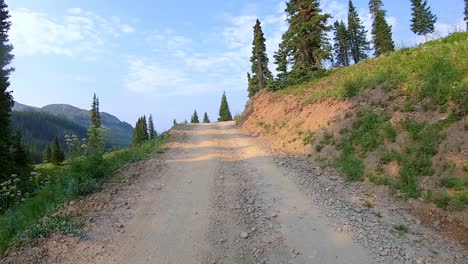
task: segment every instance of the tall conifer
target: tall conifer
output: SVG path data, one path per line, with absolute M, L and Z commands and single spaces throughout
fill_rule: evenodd
M 368 58 L 368 54 L 367 53 L 370 49 L 370 43 L 366 40 L 367 32 L 360 18 L 352 1 L 349 1 L 348 22 L 348 36 L 350 53 L 355 63 Z
M 192 116 L 191 117 L 191 123 L 199 123 L 199 120 L 198 115 L 196 110 L 194 110 L 194 112 Z
M 150 114 L 148 123 L 149 129 L 149 139 L 152 140 L 156 139 L 157 135 L 157 131 L 156 133 L 155 129 L 152 115 Z
M 427 0 L 411 0 L 412 8 L 411 30 L 416 34 L 422 36 L 427 40 L 427 35 L 433 33 L 435 29 L 435 24 L 437 20 L 437 16 L 433 15 L 428 5 Z
M 381 8 L 383 5 L 382 0 L 370 0 L 369 2 L 369 6 L 370 12 L 373 18 L 375 18 L 376 15 L 379 10 L 381 10 Z
M 283 72 L 287 69 L 287 65 L 291 64 L 293 69 L 301 72 L 308 71 L 322 67 L 322 60 L 331 58 L 330 46 L 328 42 L 327 33 L 332 27 L 327 26 L 327 21 L 332 16 L 321 11 L 319 0 L 289 0 L 286 5 L 287 20 L 289 24 L 288 30 L 283 34 L 280 49 L 276 55 L 276 61 Z
M 96 155 L 102 155 L 105 147 L 104 139 L 105 135 L 105 129 L 101 127 L 101 120 L 99 108 L 99 98 L 94 94 L 90 112 L 90 120 L 91 124 L 88 130 L 88 148 L 89 154 Z
M 142 118 L 142 131 L 143 137 L 145 141 L 149 139 L 148 126 L 146 115 L 145 114 Z
M 60 146 L 59 140 L 57 136 L 56 136 L 53 141 L 51 147 L 51 155 L 50 162 L 54 163 L 55 164 L 62 163 L 60 162 L 64 161 L 64 154 Z
M 219 112 L 219 116 L 218 121 L 232 121 L 232 116 L 229 107 L 227 99 L 225 92 L 223 92 L 223 96 L 222 96 L 220 108 Z
M 203 123 L 210 123 L 210 122 L 207 112 L 205 112 L 203 118 Z
M 346 27 L 346 26 L 343 21 L 339 22 L 337 20 L 334 24 L 334 52 L 335 58 L 334 62 L 335 66 L 339 67 L 340 66 L 348 66 L 349 64 L 349 58 L 348 33 Z
M 466 24 L 466 30 L 468 33 L 468 0 L 465 0 L 464 16 L 464 20 Z
M 11 108 L 13 105 L 13 99 L 10 92 L 7 91 L 10 85 L 9 76 L 14 69 L 9 66 L 14 57 L 12 53 L 13 47 L 9 41 L 8 33 L 11 25 L 9 12 L 8 11 L 8 7 L 4 0 L 0 0 L 0 76 L 0 162 L 0 182 L 7 179 L 13 171 L 12 172 L 13 160 L 10 151 L 10 146 L 11 142 L 10 137 L 10 116 Z
M 392 28 L 387 22 L 385 18 L 386 14 L 386 11 L 382 9 L 383 3 L 379 0 L 370 0 L 369 6 L 371 13 L 373 17 L 372 30 L 372 34 L 375 53 L 376 56 L 380 56 L 380 55 L 394 51 L 395 47 L 392 37 Z
M 260 90 L 265 88 L 266 83 L 272 79 L 272 75 L 268 68 L 268 57 L 266 53 L 265 37 L 261 26 L 261 22 L 257 19 L 254 27 L 254 37 L 252 45 L 252 55 L 250 59 L 252 72 L 251 81 L 249 81 L 249 95 L 253 95 Z M 252 84 L 256 84 L 254 88 Z

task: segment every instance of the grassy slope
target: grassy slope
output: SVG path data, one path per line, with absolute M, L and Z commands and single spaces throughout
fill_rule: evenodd
M 422 189 L 418 179 L 423 176 L 432 176 L 435 172 L 431 159 L 437 154 L 440 143 L 445 140 L 445 130 L 454 123 L 466 117 L 468 113 L 468 33 L 455 33 L 449 37 L 424 44 L 415 48 L 406 48 L 385 56 L 365 61 L 353 66 L 330 70 L 324 78 L 312 80 L 305 84 L 295 86 L 276 92 L 276 96 L 296 95 L 302 98 L 304 104 L 312 103 L 322 98 L 331 98 L 343 100 L 360 95 L 360 91 L 380 87 L 390 96 L 390 101 L 397 98 L 403 99 L 403 109 L 389 109 L 389 105 L 371 106 L 357 109 L 351 126 L 340 131 L 340 138 L 337 142 L 329 132 L 320 141 L 316 140 L 315 149 L 318 154 L 327 145 L 338 149 L 341 153 L 333 164 L 342 170 L 349 180 L 361 180 L 366 175 L 373 183 L 390 185 L 392 190 L 400 190 L 410 197 L 418 197 L 423 195 L 440 207 L 463 208 L 468 204 L 468 174 L 461 178 L 449 178 L 440 184 L 450 190 L 433 195 L 431 191 Z M 394 125 L 390 120 L 393 112 L 415 112 L 416 103 L 422 111 L 437 111 L 449 113 L 447 118 L 436 122 L 418 122 L 409 118 Z M 399 165 L 399 176 L 396 180 L 388 177 L 384 167 L 393 161 Z M 396 141 L 397 136 L 404 132 L 410 135 L 403 148 L 398 150 L 389 146 Z M 378 161 L 377 169 L 368 170 L 364 163 L 364 159 L 369 155 L 375 155 Z M 464 167 L 465 175 L 468 168 Z
M 308 94 L 307 102 L 312 102 L 320 98 L 327 97 L 342 99 L 356 95 L 361 89 L 372 88 L 380 85 L 393 96 L 406 96 L 415 101 L 430 98 L 436 105 L 445 105 L 450 99 L 462 106 L 465 115 L 468 111 L 468 96 L 467 92 L 468 80 L 468 33 L 456 33 L 446 38 L 429 42 L 415 48 L 407 48 L 379 58 L 365 61 L 349 67 L 334 69 L 329 72 L 327 77 L 311 81 L 305 84 L 291 87 L 276 93 L 280 95 L 291 94 Z
M 82 158 L 73 161 L 67 165 L 57 166 L 50 164 L 38 164 L 36 169 L 44 175 L 50 175 L 50 184 L 35 195 L 24 202 L 6 212 L 4 215 L 0 216 L 0 254 L 13 244 L 43 236 L 54 230 L 72 233 L 75 223 L 68 223 L 66 217 L 52 217 L 48 222 L 40 221 L 42 217 L 55 211 L 62 204 L 66 201 L 99 190 L 104 182 L 117 170 L 126 164 L 143 159 L 151 153 L 162 151 L 163 138 L 161 138 L 138 147 L 116 151 L 105 154 L 103 160 L 98 160 Z

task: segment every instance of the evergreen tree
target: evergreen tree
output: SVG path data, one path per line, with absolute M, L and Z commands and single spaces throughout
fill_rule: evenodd
M 256 79 L 252 78 L 250 73 L 247 73 L 248 87 L 248 95 L 249 97 L 253 97 L 256 93 L 257 92 L 257 88 Z
M 334 46 L 335 62 L 335 66 L 339 67 L 340 66 L 348 66 L 349 64 L 349 56 L 348 37 L 348 33 L 346 27 L 346 26 L 343 21 L 339 22 L 337 20 L 334 24 Z
M 14 138 L 13 147 L 13 158 L 16 165 L 25 166 L 28 162 L 28 156 L 27 152 L 24 147 L 22 141 L 22 135 L 20 131 L 21 130 L 17 130 Z
M 275 63 L 277 66 L 276 71 L 278 72 L 277 75 L 277 80 L 278 80 L 282 81 L 286 79 L 288 72 L 288 64 L 289 66 L 288 59 L 288 53 L 286 48 L 285 47 L 285 43 L 281 43 L 280 42 L 278 51 L 274 54 Z
M 203 123 L 210 123 L 210 122 L 207 112 L 205 112 L 203 118 Z
M 51 155 L 50 162 L 56 164 L 58 164 L 64 161 L 64 154 L 62 150 L 61 149 L 58 137 L 56 136 L 53 141 L 51 147 Z
M 173 126 L 176 126 L 177 124 L 177 122 L 175 118 L 173 120 Z
M 220 108 L 219 112 L 219 116 L 218 121 L 232 121 L 232 116 L 229 107 L 227 99 L 225 92 L 223 92 L 223 96 L 222 96 Z
M 152 140 L 156 139 L 157 135 L 157 132 L 155 131 L 154 124 L 153 120 L 152 115 L 150 115 L 148 123 L 149 129 L 149 139 Z
M 146 120 L 146 116 L 145 114 L 142 118 L 142 133 L 144 141 L 148 140 L 149 138 L 148 127 L 147 118 Z
M 96 155 L 102 155 L 104 151 L 105 145 L 104 139 L 106 134 L 106 130 L 101 126 L 101 119 L 99 109 L 99 100 L 95 93 L 94 95 L 90 113 L 90 120 L 91 124 L 88 130 L 88 148 L 89 154 Z
M 468 33 L 468 0 L 465 0 L 464 18 L 464 20 L 466 23 L 466 30 Z
M 253 82 L 249 81 L 249 95 L 252 96 L 260 90 L 265 88 L 266 83 L 272 79 L 272 75 L 268 68 L 268 57 L 266 53 L 265 37 L 261 27 L 261 23 L 257 18 L 254 28 L 254 37 L 252 45 L 252 55 L 249 61 L 252 63 L 251 70 L 253 75 L 250 77 Z M 254 82 L 255 86 L 252 85 Z
M 49 145 L 51 144 L 47 145 L 45 150 L 44 153 L 44 161 L 51 162 L 51 155 L 52 157 L 51 149 L 51 145 Z
M 132 141 L 134 146 L 137 146 L 142 144 L 148 140 L 148 129 L 145 116 L 142 117 L 140 117 L 137 121 L 134 130 L 133 137 Z
M 387 22 L 385 18 L 387 12 L 381 8 L 383 6 L 382 1 L 378 0 L 371 0 L 369 5 L 372 16 L 373 16 L 372 31 L 373 42 L 375 51 L 375 55 L 377 56 L 394 51 L 395 47 L 392 38 L 392 28 Z
M 10 92 L 7 91 L 10 85 L 9 76 L 14 69 L 8 66 L 14 58 L 12 53 L 13 47 L 9 42 L 8 32 L 10 29 L 11 24 L 7 5 L 4 0 L 0 0 L 0 162 L 0 182 L 7 179 L 13 171 L 13 159 L 10 152 L 10 146 L 11 142 L 10 137 L 10 116 L 11 108 L 13 105 L 13 99 Z
M 367 53 L 370 49 L 369 43 L 366 38 L 367 32 L 360 18 L 352 1 L 349 1 L 348 24 L 348 33 L 349 47 L 351 55 L 355 63 L 368 58 L 368 54 Z
M 412 8 L 411 30 L 416 34 L 422 36 L 427 40 L 427 34 L 433 33 L 435 29 L 435 25 L 437 18 L 435 15 L 433 15 L 428 5 L 427 0 L 411 0 Z
M 369 2 L 369 6 L 370 12 L 373 18 L 375 18 L 376 15 L 379 10 L 381 10 L 381 9 L 383 5 L 382 0 L 370 0 Z
M 283 35 L 279 50 L 275 58 L 281 73 L 287 71 L 287 65 L 291 63 L 293 71 L 306 72 L 322 67 L 322 60 L 331 58 L 330 48 L 327 37 L 327 32 L 332 28 L 327 26 L 327 22 L 331 15 L 322 13 L 320 7 L 319 0 L 289 0 L 286 5 L 287 20 L 289 24 L 289 28 Z
M 98 100 L 99 100 L 96 95 L 97 94 L 94 94 L 91 108 L 90 113 L 91 124 L 97 126 L 95 127 L 99 127 L 101 122 L 100 117 L 99 108 L 99 104 Z
M 192 116 L 191 117 L 191 123 L 199 123 L 199 120 L 198 115 L 196 110 L 194 110 L 194 112 Z

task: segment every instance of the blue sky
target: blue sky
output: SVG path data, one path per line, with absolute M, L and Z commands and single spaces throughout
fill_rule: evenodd
M 12 17 L 11 41 L 15 47 L 13 65 L 16 69 L 11 79 L 15 100 L 22 103 L 39 107 L 53 103 L 67 103 L 82 108 L 89 108 L 93 93 L 97 93 L 100 98 L 102 110 L 111 113 L 133 125 L 138 116 L 153 114 L 158 130 L 170 128 L 173 118 L 182 121 L 188 119 L 196 108 L 200 115 L 206 111 L 212 120 L 216 120 L 222 91 L 226 90 L 232 113 L 241 113 L 247 100 L 246 83 L 246 73 L 250 67 L 248 60 L 251 52 L 252 28 L 257 17 L 262 21 L 267 41 L 267 50 L 271 58 L 287 26 L 284 13 L 284 1 L 274 0 L 202 0 L 198 1 L 178 0 L 165 1 L 153 0 L 126 1 L 120 0 L 84 0 L 80 1 L 62 0 L 7 0 Z M 394 40 L 399 45 L 413 45 L 421 40 L 409 31 L 410 0 L 384 0 L 389 20 L 393 26 Z M 436 27 L 436 36 L 443 36 L 463 25 L 463 0 L 430 1 L 433 11 L 439 18 Z M 322 8 L 333 15 L 334 19 L 345 19 L 347 14 L 347 0 L 327 0 L 321 2 Z M 367 9 L 367 0 L 355 0 L 355 4 L 367 27 L 371 25 Z

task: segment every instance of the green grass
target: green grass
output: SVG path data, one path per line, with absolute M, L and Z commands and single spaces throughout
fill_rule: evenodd
M 467 184 L 466 180 L 459 178 L 445 178 L 440 181 L 441 186 L 449 188 L 456 190 L 463 190 L 465 185 L 466 184 Z
M 337 165 L 347 177 L 347 179 L 352 181 L 361 180 L 364 175 L 365 167 L 362 159 L 370 152 L 375 150 L 380 146 L 384 144 L 385 140 L 393 142 L 396 138 L 396 130 L 390 122 L 390 117 L 383 112 L 366 109 L 358 112 L 355 120 L 350 128 L 341 130 L 340 132 L 343 136 L 338 145 L 338 149 L 343 151 L 337 161 Z M 324 140 L 327 139 L 325 135 Z
M 414 48 L 406 48 L 378 58 L 364 61 L 356 65 L 331 70 L 321 78 L 315 78 L 303 84 L 292 86 L 277 92 L 279 95 L 308 93 L 307 104 L 321 98 L 332 98 L 343 99 L 353 97 L 362 89 L 381 87 L 386 91 L 395 96 L 407 96 L 415 99 L 405 108 L 411 112 L 413 103 L 419 102 L 425 98 L 430 98 L 432 103 L 436 105 L 444 105 L 451 100 L 457 103 L 459 109 L 464 115 L 468 114 L 468 78 L 468 60 L 463 59 L 468 53 L 468 33 L 455 33 L 445 38 L 429 42 Z
M 434 123 L 418 122 L 408 119 L 402 121 L 401 123 L 404 129 L 409 132 L 411 136 L 411 140 L 401 155 L 399 160 L 400 170 L 400 187 L 409 197 L 416 198 L 421 196 L 421 190 L 418 179 L 421 176 L 429 176 L 433 175 L 435 171 L 432 167 L 432 157 L 437 154 L 439 145 L 445 138 L 447 136 L 441 131 L 454 121 L 454 117 L 452 116 L 448 118 Z
M 303 135 L 303 145 L 305 146 L 313 144 L 315 140 L 315 133 L 309 130 L 307 130 Z
M 409 227 L 403 224 L 399 224 L 401 225 L 396 225 L 393 227 L 396 232 L 401 235 L 403 235 L 409 232 L 410 231 Z
M 442 192 L 435 194 L 433 199 L 434 203 L 437 207 L 445 209 L 450 208 L 456 210 L 461 210 L 465 208 L 468 204 L 468 189 L 464 188 L 462 190 L 451 192 Z
M 47 164 L 38 165 L 37 169 L 44 174 L 51 175 L 50 183 L 47 187 L 42 189 L 34 196 L 30 198 L 23 203 L 11 208 L 0 217 L 0 255 L 10 246 L 25 240 L 25 238 L 34 238 L 38 236 L 34 234 L 46 234 L 48 231 L 62 228 L 60 225 L 69 225 L 70 221 L 59 225 L 41 222 L 41 218 L 56 210 L 62 204 L 68 200 L 97 191 L 108 178 L 118 169 L 129 163 L 143 159 L 151 153 L 160 151 L 164 138 L 149 142 L 138 147 L 116 151 L 105 154 L 103 158 L 78 158 L 63 167 Z

